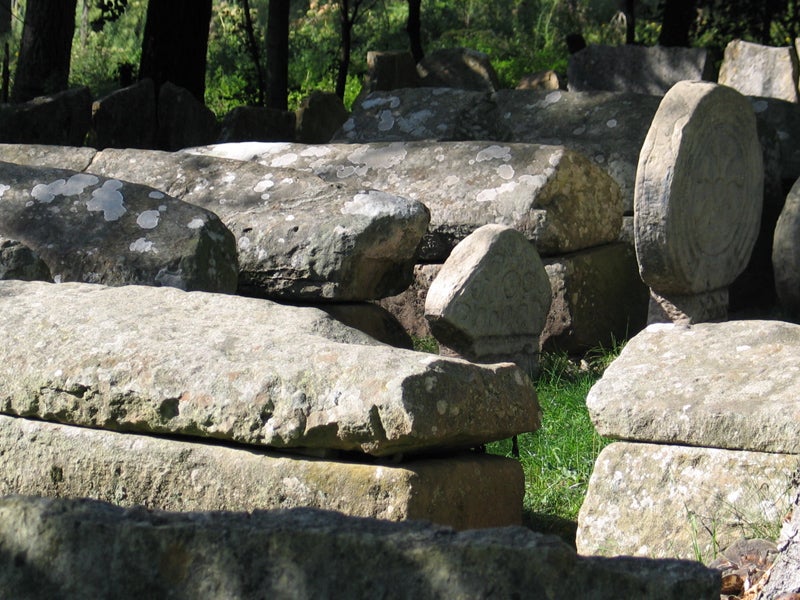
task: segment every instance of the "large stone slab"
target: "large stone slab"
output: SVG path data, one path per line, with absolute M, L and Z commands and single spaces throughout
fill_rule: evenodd
M 96 149 L 89 147 L 58 146 L 38 144 L 0 144 L 0 161 L 23 165 L 67 169 L 75 171 L 82 171 L 86 170 L 97 153 Z
M 94 285 L 29 283 L 0 281 L 0 330 L 5 341 L 0 362 L 0 412 L 107 429 L 207 437 L 276 448 L 310 448 L 365 452 L 376 456 L 470 447 L 538 428 L 540 413 L 533 386 L 523 372 L 511 364 L 480 365 L 380 345 L 367 336 L 338 323 L 317 309 L 283 306 L 264 300 L 136 286 L 109 288 Z
M 426 54 L 417 65 L 417 71 L 420 77 L 419 85 L 427 87 L 441 87 L 490 92 L 494 92 L 501 87 L 498 77 L 487 55 L 482 52 L 466 48 L 445 48 Z
M 675 84 L 681 81 L 715 80 L 713 58 L 707 49 L 654 46 L 650 47 L 628 44 L 619 46 L 590 45 L 580 51 L 570 55 L 567 73 L 569 91 L 602 90 L 657 95 L 663 95 Z
M 800 179 L 793 186 L 788 195 L 784 206 L 778 219 L 774 232 L 772 251 L 772 263 L 775 280 L 775 289 L 781 304 L 788 313 L 796 317 L 800 315 Z
M 238 271 L 235 241 L 231 233 L 212 212 L 180 201 L 153 188 L 86 173 L 0 162 L 0 235 L 23 244 L 37 255 L 47 266 L 54 282 L 76 281 L 112 285 L 136 284 L 177 287 L 182 289 L 232 293 L 236 290 Z
M 91 112 L 92 96 L 88 87 L 82 86 L 47 96 L 37 97 L 27 102 L 15 104 L 0 104 L 0 141 L 6 143 L 47 144 L 81 146 L 84 142 L 91 123 Z
M 248 600 L 275 598 L 377 597 L 410 599 L 511 597 L 682 600 L 686 598 L 717 600 L 720 589 L 719 573 L 692 562 L 580 557 L 563 541 L 519 528 L 458 532 L 422 523 L 388 523 L 308 509 L 246 513 L 170 513 L 127 510 L 88 500 L 56 500 L 14 496 L 0 499 L 0 590 L 7 596 L 32 600 L 102 598 L 184 597 L 188 598 L 227 597 Z
M 798 89 L 798 76 L 800 76 L 800 66 L 794 46 L 772 47 L 737 39 L 729 42 L 724 51 L 724 58 L 720 67 L 718 82 L 734 89 L 747 96 L 770 97 L 796 103 L 800 100 Z
M 529 144 L 496 144 L 485 142 L 394 142 L 357 145 L 239 144 L 218 145 L 190 150 L 197 153 L 247 160 L 255 160 L 271 169 L 288 168 L 313 173 L 330 182 L 352 181 L 356 184 L 411 198 L 425 204 L 431 210 L 431 222 L 420 251 L 420 260 L 442 263 L 456 244 L 479 227 L 488 224 L 506 225 L 521 232 L 534 243 L 541 255 L 559 254 L 615 241 L 621 228 L 622 208 L 619 191 L 613 180 L 583 156 L 566 148 Z
M 597 458 L 578 520 L 577 545 L 579 553 L 609 556 L 624 555 L 658 558 L 671 557 L 703 560 L 710 564 L 718 552 L 742 537 L 763 537 L 779 530 L 781 521 L 787 511 L 792 488 L 792 476 L 798 466 L 799 456 L 793 455 L 620 442 L 607 446 Z
M 349 515 L 392 520 L 421 519 L 461 529 L 512 525 L 521 523 L 525 479 L 518 461 L 495 456 L 471 453 L 385 464 L 292 456 L 268 451 L 90 429 L 0 415 L 0 495 L 17 494 L 57 497 L 87 497 L 120 505 L 174 511 L 249 510 L 309 507 L 339 511 Z
M 800 453 L 800 440 L 797 435 L 798 423 L 797 399 L 800 394 L 800 369 L 797 358 L 800 353 L 800 325 L 780 322 L 754 320 L 687 326 L 667 324 L 653 324 L 631 339 L 588 394 L 587 405 L 591 418 L 600 434 L 621 439 L 765 452 Z
M 90 144 L 100 150 L 107 147 L 126 148 L 155 148 L 157 129 L 157 114 L 155 85 L 152 79 L 147 78 L 132 85 L 114 91 L 92 104 L 92 129 L 90 133 Z

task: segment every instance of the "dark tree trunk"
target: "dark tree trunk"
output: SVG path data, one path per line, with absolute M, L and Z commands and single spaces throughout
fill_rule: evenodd
M 142 45 L 142 53 L 139 71 L 139 79 L 151 78 L 155 83 L 157 89 L 164 83 L 169 81 L 188 90 L 200 101 L 204 101 L 207 47 L 212 4 L 212 0 L 149 0 Z
M 351 49 L 352 45 L 352 33 L 353 21 L 350 17 L 349 6 L 349 0 L 339 0 L 340 10 L 341 43 L 340 50 L 339 67 L 337 77 L 335 92 L 339 98 L 344 99 L 347 77 L 349 69 Z
M 10 33 L 11 29 L 11 0 L 0 0 L 0 35 L 4 35 Z
M 288 107 L 288 79 L 290 0 L 269 0 L 267 32 L 267 107 L 286 111 Z
M 415 62 L 419 63 L 424 57 L 424 52 L 421 39 L 421 0 L 408 0 L 408 16 L 406 29 L 409 39 L 410 49 Z
M 689 47 L 689 35 L 692 24 L 696 17 L 696 0 L 666 0 L 662 20 L 662 28 L 658 43 L 663 46 L 674 46 Z
M 626 44 L 635 44 L 635 0 L 624 0 L 624 6 L 623 10 L 626 20 Z
M 29 100 L 37 96 L 61 91 L 67 88 L 70 64 L 70 55 L 75 22 L 76 0 L 28 0 L 14 85 L 11 94 L 11 101 L 17 103 Z
M 265 80 L 260 58 L 258 45 L 256 40 L 253 23 L 250 12 L 250 4 L 249 0 L 242 0 L 244 16 L 244 23 L 248 41 L 248 48 L 256 70 L 258 90 L 258 101 L 259 105 L 263 106 L 265 101 Z

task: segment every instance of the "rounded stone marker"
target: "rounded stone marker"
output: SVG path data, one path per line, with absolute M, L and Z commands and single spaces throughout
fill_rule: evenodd
M 660 104 L 641 150 L 636 177 L 634 205 L 635 244 L 641 277 L 656 293 L 667 295 L 692 295 L 727 287 L 746 267 L 758 234 L 763 196 L 762 150 L 757 136 L 755 115 L 749 101 L 733 89 L 707 82 L 682 81 L 671 88 Z
M 798 180 L 790 190 L 775 228 L 772 252 L 772 261 L 775 280 L 775 290 L 782 306 L 792 316 L 800 316 L 800 180 Z

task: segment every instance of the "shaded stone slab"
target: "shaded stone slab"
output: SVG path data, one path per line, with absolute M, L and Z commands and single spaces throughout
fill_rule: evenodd
M 91 123 L 91 107 L 92 101 L 91 92 L 88 87 L 83 86 L 46 96 L 41 96 L 24 103 L 14 104 L 0 104 L 0 141 L 7 143 L 47 144 L 81 146 L 84 142 Z
M 577 545 L 579 553 L 609 556 L 624 555 L 658 558 L 671 557 L 712 561 L 718 552 L 742 537 L 762 537 L 765 530 L 777 531 L 788 508 L 792 487 L 791 480 L 800 460 L 796 455 L 619 442 L 607 446 L 597 458 L 578 520 Z
M 35 252 L 17 240 L 11 240 L 0 236 L 0 279 L 12 279 L 30 281 L 45 281 L 52 282 L 52 277 L 48 266 Z
M 294 141 L 296 116 L 294 112 L 259 106 L 237 106 L 225 115 L 222 121 L 219 141 L 226 142 L 234 142 L 255 140 L 272 141 Z
M 100 150 L 107 147 L 126 148 L 153 148 L 156 142 L 157 124 L 156 89 L 152 79 L 146 78 L 130 86 L 117 90 L 94 102 L 92 106 L 92 130 L 90 134 L 90 144 Z
M 57 282 L 74 281 L 112 285 L 136 284 L 177 287 L 181 289 L 231 293 L 236 290 L 238 270 L 234 238 L 214 213 L 180 201 L 150 187 L 68 170 L 26 166 L 0 162 L 0 234 L 9 239 L 23 243 L 47 265 L 53 280 Z
M 379 304 L 397 318 L 407 332 L 412 336 L 419 338 L 426 338 L 432 336 L 429 324 L 424 315 L 426 297 L 432 283 L 441 269 L 442 264 L 421 264 L 414 267 L 414 278 L 410 287 L 400 294 L 379 300 Z
M 341 99 L 334 93 L 317 90 L 312 92 L 302 100 L 296 112 L 296 130 L 294 138 L 298 142 L 310 144 L 325 143 L 329 142 L 334 133 L 347 119 L 349 114 Z
M 445 48 L 426 54 L 416 67 L 420 77 L 418 85 L 428 87 L 444 87 L 480 91 L 492 92 L 500 88 L 500 82 L 487 54 L 482 52 L 466 48 Z
M 800 179 L 791 188 L 777 222 L 774 232 L 772 251 L 772 263 L 775 280 L 775 289 L 782 306 L 791 315 L 800 317 Z
M 57 146 L 38 144 L 0 144 L 0 161 L 30 166 L 58 168 L 76 171 L 86 171 L 97 152 L 95 148 L 88 147 Z
M 245 160 L 255 160 L 270 168 L 289 168 L 313 173 L 331 182 L 351 181 L 360 186 L 371 187 L 420 201 L 431 210 L 431 222 L 419 253 L 422 261 L 443 262 L 456 244 L 479 227 L 488 224 L 506 225 L 524 233 L 542 255 L 558 254 L 615 241 L 621 227 L 622 207 L 618 189 L 613 180 L 583 156 L 566 148 L 529 144 L 495 144 L 487 142 L 396 142 L 356 145 L 240 144 L 218 145 L 188 151 Z
M 197 99 L 186 89 L 167 81 L 158 89 L 157 114 L 158 125 L 157 142 L 160 149 L 172 151 L 187 147 L 212 143 L 219 135 L 220 127 L 213 112 Z
M 772 47 L 737 39 L 729 42 L 725 49 L 718 80 L 719 84 L 728 86 L 748 96 L 770 97 L 797 103 L 800 99 L 798 88 L 798 76 L 800 76 L 800 66 L 794 46 Z
M 780 171 L 782 179 L 791 183 L 800 177 L 800 145 L 797 141 L 800 137 L 800 104 L 772 98 L 749 97 L 759 123 L 764 123 L 776 131 L 779 144 Z
M 617 359 L 610 365 L 588 394 L 587 405 L 592 420 L 600 434 L 621 439 L 778 453 L 800 453 L 800 440 L 797 435 L 800 413 L 797 408 L 797 399 L 800 395 L 800 325 L 780 322 L 752 320 L 688 326 L 665 324 L 651 325 L 628 342 Z
M 655 95 L 664 95 L 675 84 L 681 81 L 715 81 L 716 75 L 712 56 L 707 49 L 654 46 L 650 47 L 628 44 L 618 46 L 590 45 L 580 51 L 570 55 L 567 73 L 569 91 L 605 90 Z
M 362 93 L 367 94 L 376 91 L 386 91 L 401 88 L 416 87 L 419 83 L 419 76 L 416 69 L 416 64 L 412 55 L 407 49 L 402 51 L 367 51 L 367 72 L 362 83 Z
M 654 118 L 641 152 L 636 180 L 634 224 L 636 249 L 642 280 L 657 294 L 666 298 L 711 292 L 728 287 L 746 268 L 758 235 L 763 196 L 764 178 L 762 151 L 758 138 L 755 117 L 749 101 L 735 90 L 711 83 L 686 81 L 676 84 L 664 97 Z M 699 315 L 690 315 L 691 319 L 698 320 Z
M 249 510 L 308 507 L 339 511 L 349 515 L 392 520 L 421 519 L 461 529 L 521 524 L 525 477 L 518 461 L 495 456 L 467 453 L 438 458 L 412 460 L 397 464 L 361 463 L 289 455 L 257 450 L 82 428 L 0 415 L 0 495 L 19 494 L 58 497 L 86 497 L 122 505 L 174 511 Z
M 655 600 L 718 599 L 720 590 L 719 573 L 689 561 L 653 561 L 580 557 L 559 538 L 534 533 L 521 527 L 459 532 L 422 523 L 389 523 L 309 509 L 246 513 L 170 513 L 127 510 L 90 500 L 58 500 L 13 496 L 0 499 L 0 589 L 12 596 L 30 599 L 112 597 L 122 600 L 146 597 L 234 597 L 245 600 L 266 598 L 384 597 L 427 599 L 447 597 L 480 598 L 489 597 L 585 598 L 610 599 L 647 597 Z
M 522 371 L 510 364 L 480 365 L 385 346 L 313 309 L 284 306 L 263 300 L 138 286 L 111 288 L 96 285 L 27 283 L 0 281 L 0 330 L 6 342 L 0 357 L 0 411 L 4 413 L 108 429 L 207 437 L 276 448 L 313 448 L 364 452 L 378 456 L 443 449 L 467 448 L 538 428 L 541 419 L 534 387 Z

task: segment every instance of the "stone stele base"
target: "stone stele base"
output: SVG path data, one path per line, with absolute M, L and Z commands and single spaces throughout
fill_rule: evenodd
M 294 456 L 219 445 L 89 429 L 0 415 L 0 495 L 17 494 L 57 497 L 87 497 L 125 506 L 141 505 L 153 509 L 184 511 L 279 509 L 304 506 L 339 511 L 349 515 L 393 520 L 418 519 L 462 529 L 511 525 L 521 523 L 524 477 L 519 462 L 501 457 L 470 453 L 391 464 L 341 462 Z

